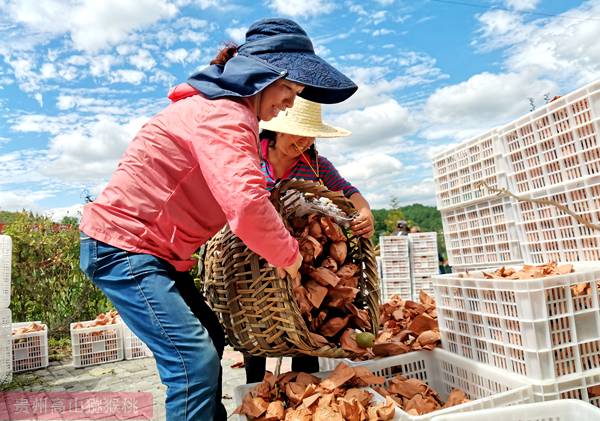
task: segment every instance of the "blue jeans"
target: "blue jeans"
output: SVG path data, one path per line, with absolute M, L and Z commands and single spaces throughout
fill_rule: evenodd
M 178 272 L 167 262 L 152 255 L 131 253 L 96 240 L 82 233 L 80 240 L 80 268 L 104 293 L 112 302 L 126 324 L 153 352 L 162 383 L 167 386 L 166 399 L 166 412 L 168 421 L 191 420 L 209 420 L 226 418 L 226 413 L 221 402 L 221 371 L 220 360 L 224 345 L 224 335 L 217 318 L 193 283 L 190 274 Z

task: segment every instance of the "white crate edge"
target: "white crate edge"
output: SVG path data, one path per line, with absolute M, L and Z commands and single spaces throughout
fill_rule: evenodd
M 479 375 L 487 376 L 497 382 L 502 383 L 511 389 L 491 396 L 481 398 L 456 406 L 439 410 L 432 413 L 419 416 L 411 416 L 397 407 L 395 420 L 402 421 L 429 421 L 440 415 L 461 411 L 487 408 L 500 402 L 501 406 L 513 404 L 519 399 L 526 403 L 533 402 L 533 395 L 531 386 L 526 380 L 488 365 L 479 363 L 436 347 L 433 351 L 416 351 L 379 360 L 371 360 L 355 365 L 366 367 L 376 374 L 381 375 L 381 371 L 402 364 L 414 364 L 418 361 L 425 359 L 432 363 L 436 360 L 440 362 L 449 362 L 454 365 L 463 367 L 467 366 Z M 436 391 L 442 395 L 441 390 Z M 435 389 L 435 385 L 429 385 Z
M 0 308 L 0 385 L 11 383 L 13 377 L 12 356 L 12 347 L 11 330 L 12 314 L 9 309 Z
M 433 421 L 544 421 L 550 420 L 557 421 L 596 421 L 600 420 L 600 409 L 588 403 L 578 400 L 570 399 L 537 403 L 533 403 L 517 405 L 500 408 L 494 408 L 471 412 L 445 415 L 433 417 Z
M 2 234 L 0 234 L 0 308 L 8 308 L 10 303 L 11 291 L 11 277 L 12 255 L 12 240 L 10 236 Z

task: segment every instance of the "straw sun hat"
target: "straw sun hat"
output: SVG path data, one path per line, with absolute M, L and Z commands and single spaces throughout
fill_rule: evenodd
M 352 133 L 347 130 L 339 128 L 326 124 L 322 121 L 321 105 L 317 103 L 309 101 L 300 97 L 296 97 L 293 107 L 279 113 L 276 117 L 269 121 L 260 121 L 260 127 L 261 129 L 301 136 L 320 138 L 331 138 L 348 136 Z

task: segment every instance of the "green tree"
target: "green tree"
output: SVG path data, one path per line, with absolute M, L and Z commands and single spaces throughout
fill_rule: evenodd
M 17 217 L 18 213 L 16 212 L 4 211 L 0 211 L 0 224 L 8 224 L 15 220 Z
M 76 227 L 79 225 L 79 220 L 77 217 L 69 216 L 64 216 L 61 221 L 61 224 L 66 225 L 70 225 Z
M 396 198 L 392 198 L 390 202 L 390 209 L 372 209 L 375 221 L 375 231 L 373 241 L 378 244 L 380 236 L 391 234 L 396 228 L 397 221 L 403 219 L 407 221 L 411 227 L 417 225 L 424 232 L 438 232 L 438 244 L 440 252 L 446 258 L 446 253 L 441 216 L 440 212 L 435 207 L 418 204 L 413 204 L 408 206 L 400 207 Z
M 4 228 L 4 234 L 11 236 L 13 245 L 11 308 L 14 321 L 28 321 L 39 320 L 47 324 L 51 337 L 58 338 L 69 336 L 69 326 L 71 322 L 94 319 L 98 313 L 106 311 L 113 306 L 102 292 L 92 284 L 79 269 L 79 233 L 76 226 L 59 226 L 46 217 L 26 212 L 19 212 L 14 220 Z
M 390 235 L 396 230 L 398 221 L 405 220 L 405 216 L 399 204 L 399 199 L 393 196 L 390 200 L 390 209 L 386 216 L 385 223 L 386 231 L 385 235 Z

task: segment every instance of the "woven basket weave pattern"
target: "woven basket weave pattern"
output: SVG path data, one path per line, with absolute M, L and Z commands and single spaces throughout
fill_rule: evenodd
M 336 358 L 352 357 L 352 354 L 339 347 L 328 346 L 318 347 L 310 338 L 308 328 L 295 301 L 290 282 L 279 277 L 276 271 L 266 261 L 246 247 L 244 243 L 226 226 L 208 242 L 206 251 L 204 288 L 207 300 L 222 322 L 230 343 L 234 348 L 255 355 L 274 357 L 278 356 L 311 355 Z M 374 334 L 378 323 L 379 302 L 377 268 L 371 240 L 350 236 L 348 243 L 348 259 L 362 266 L 362 274 L 359 278 L 359 294 L 369 312 Z M 302 180 L 289 180 L 277 186 L 272 195 L 272 201 L 281 214 L 284 210 L 279 208 L 279 199 L 289 188 L 327 198 L 348 214 L 354 213 L 354 206 L 341 193 L 330 191 L 320 184 Z

